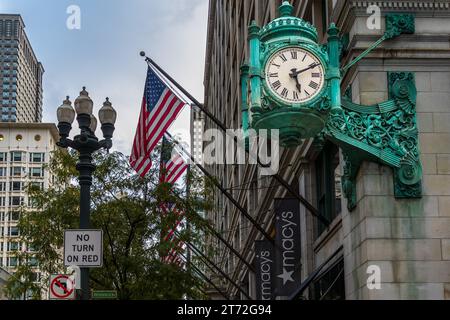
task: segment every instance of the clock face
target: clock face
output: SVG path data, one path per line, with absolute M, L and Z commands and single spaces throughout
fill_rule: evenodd
M 324 68 L 320 60 L 312 53 L 302 48 L 296 47 L 287 47 L 273 54 L 269 59 L 266 65 L 265 74 L 267 85 L 273 93 L 280 99 L 287 103 L 304 103 L 314 98 L 321 90 L 324 84 Z

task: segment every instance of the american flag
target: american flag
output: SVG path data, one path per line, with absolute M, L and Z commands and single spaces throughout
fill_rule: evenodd
M 184 212 L 180 210 L 177 209 L 174 204 L 170 205 L 164 203 L 160 205 L 160 206 L 164 214 L 172 213 L 176 215 L 177 219 L 176 223 L 175 221 L 175 226 L 168 230 L 168 233 L 163 237 L 164 241 L 168 241 L 172 240 L 173 235 L 176 230 L 181 224 L 184 216 Z
M 173 152 L 174 148 L 169 144 L 168 140 L 164 134 L 161 155 L 160 182 L 169 183 L 173 185 L 187 169 L 189 165 L 177 151 Z
M 174 92 L 172 92 L 150 66 L 148 69 L 140 115 L 131 153 L 130 160 L 131 165 L 142 178 L 150 169 L 152 164 L 150 157 L 151 153 L 166 131 L 175 119 L 185 104 Z

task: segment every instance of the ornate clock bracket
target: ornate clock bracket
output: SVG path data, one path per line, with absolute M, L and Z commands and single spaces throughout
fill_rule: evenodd
M 409 72 L 388 72 L 389 100 L 375 105 L 367 106 L 353 103 L 346 97 L 342 97 L 342 113 L 331 114 L 327 122 L 324 132 L 325 137 L 341 147 L 345 161 L 342 182 L 342 186 L 344 194 L 348 200 L 348 210 L 356 208 L 356 176 L 362 161 L 375 161 L 389 166 L 394 169 L 394 192 L 396 198 L 413 198 L 421 196 L 421 185 L 422 169 L 419 157 L 418 136 L 415 107 L 417 94 L 413 74 Z
M 417 92 L 415 87 L 414 74 L 407 72 L 388 72 L 389 94 L 389 100 L 372 106 L 359 105 L 354 103 L 346 96 L 340 97 L 340 75 L 344 73 L 378 46 L 384 41 L 398 36 L 403 33 L 410 34 L 415 32 L 414 16 L 410 14 L 387 14 L 385 18 L 386 24 L 385 32 L 382 37 L 347 65 L 340 69 L 339 79 L 333 78 L 331 90 L 332 104 L 331 112 L 323 132 L 324 136 L 341 147 L 344 158 L 344 173 L 342 179 L 342 186 L 344 194 L 348 201 L 348 210 L 356 208 L 356 177 L 362 162 L 366 160 L 378 162 L 388 165 L 394 169 L 394 193 L 396 198 L 412 198 L 421 196 L 421 184 L 422 170 L 419 156 L 415 106 Z M 339 30 L 332 24 L 328 31 L 329 36 L 328 49 L 332 67 L 337 68 L 342 46 L 337 45 L 342 42 L 337 36 Z

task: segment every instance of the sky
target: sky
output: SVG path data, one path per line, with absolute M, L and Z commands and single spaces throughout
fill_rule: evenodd
M 203 101 L 203 85 L 208 5 L 208 0 L 69 0 L 0 0 L 0 13 L 17 13 L 21 14 L 26 26 L 25 30 L 38 60 L 42 62 L 45 70 L 43 87 L 44 93 L 43 122 L 56 122 L 56 110 L 67 94 L 74 101 L 84 85 L 94 103 L 95 116 L 107 96 L 118 113 L 115 133 L 113 139 L 114 149 L 129 155 L 140 111 L 147 66 L 138 53 L 142 50 L 201 102 Z M 182 137 L 184 141 L 189 142 L 189 107 L 186 107 L 169 131 Z M 67 28 L 67 21 L 73 22 L 73 11 L 66 12 L 73 5 L 78 6 L 80 14 L 80 29 L 71 29 Z M 97 136 L 101 137 L 101 131 L 98 127 Z

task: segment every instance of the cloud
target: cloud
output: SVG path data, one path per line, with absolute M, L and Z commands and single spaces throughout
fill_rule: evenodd
M 5 0 L 8 10 L 21 13 L 25 21 L 27 34 L 39 60 L 43 63 L 46 72 L 44 76 L 44 122 L 56 122 L 56 109 L 62 102 L 66 95 L 70 95 L 72 102 L 77 97 L 82 86 L 86 86 L 94 103 L 97 112 L 105 98 L 109 97 L 118 113 L 113 149 L 129 155 L 141 105 L 146 71 L 145 63 L 139 55 L 139 51 L 144 50 L 162 67 L 199 100 L 203 101 L 203 81 L 208 5 L 208 0 L 173 0 L 169 1 L 147 0 L 118 0 L 102 1 L 80 0 L 62 0 L 55 3 L 51 0 L 40 0 L 38 6 L 23 0 Z M 70 30 L 66 29 L 67 5 L 78 4 L 81 9 L 81 30 Z M 189 111 L 187 106 L 172 128 L 171 132 L 185 131 L 182 139 L 189 142 Z M 101 130 L 96 133 L 101 136 Z

